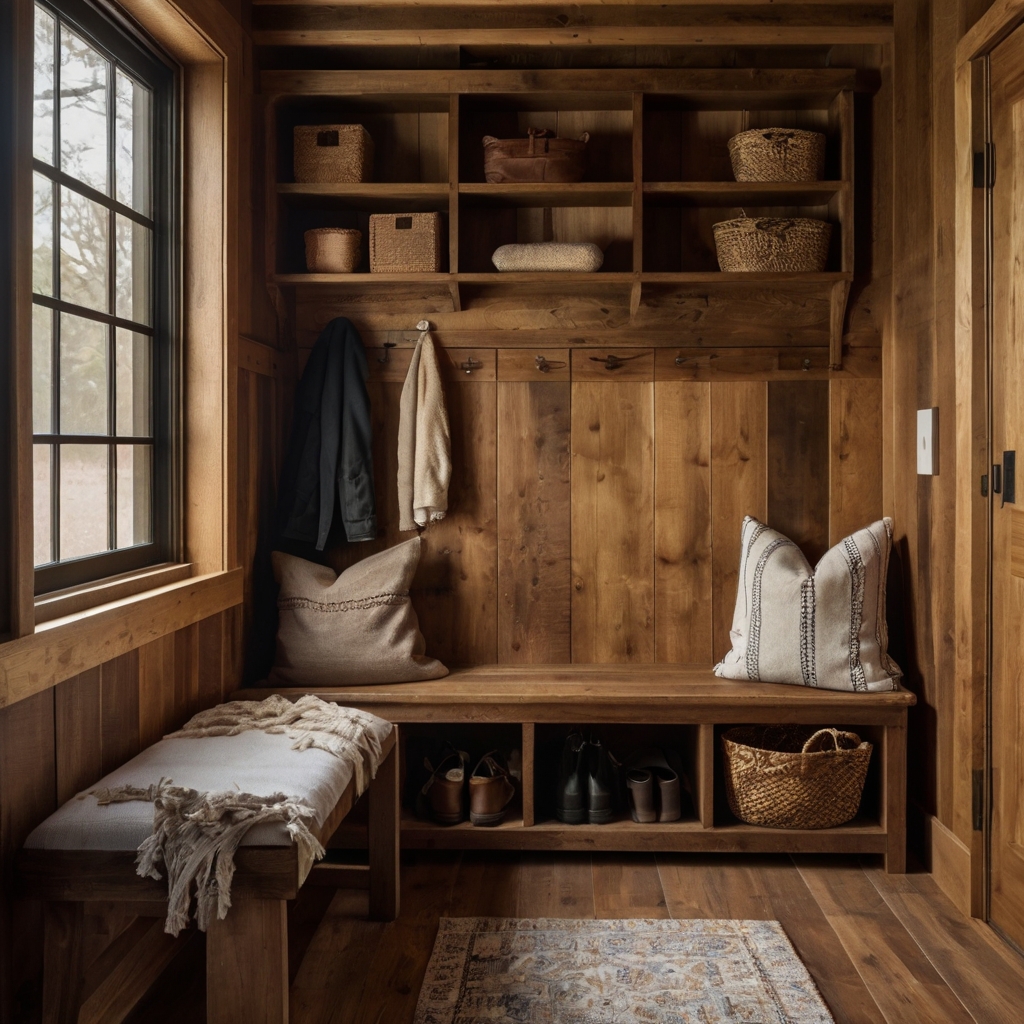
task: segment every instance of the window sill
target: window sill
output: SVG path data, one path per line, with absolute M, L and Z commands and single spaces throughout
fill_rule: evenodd
M 129 597 L 136 596 L 155 589 L 190 578 L 192 574 L 192 565 L 187 563 L 165 563 L 85 584 L 37 596 L 35 603 L 35 622 L 37 627 L 42 624 Z
M 181 580 L 56 618 L 37 626 L 35 633 L 0 645 L 0 709 L 54 686 L 58 683 L 243 602 L 243 571 L 239 568 Z

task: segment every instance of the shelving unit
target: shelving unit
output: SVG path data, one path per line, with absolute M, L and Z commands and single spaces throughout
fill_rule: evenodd
M 444 826 L 416 818 L 407 806 L 401 823 L 403 847 L 440 849 L 629 850 L 838 853 L 885 854 L 889 871 L 902 871 L 905 853 L 905 755 L 907 710 L 916 700 L 911 692 L 857 693 L 721 680 L 708 669 L 674 665 L 496 665 L 456 670 L 441 681 L 312 690 L 322 699 L 365 710 L 399 724 L 402 764 L 408 766 L 408 737 L 428 733 L 437 741 L 444 738 L 477 757 L 501 740 L 506 754 L 513 744 L 522 750 L 522 792 L 500 827 Z M 728 810 L 721 764 L 721 733 L 732 725 L 780 723 L 851 728 L 875 746 L 858 818 L 837 828 L 814 830 L 764 828 L 738 822 Z M 573 727 L 597 733 L 620 755 L 634 745 L 674 746 L 685 766 L 693 797 L 689 817 L 674 823 L 636 824 L 627 816 L 603 825 L 566 825 L 553 819 L 561 739 Z M 334 839 L 333 845 L 357 846 L 365 842 L 364 832 L 351 824 Z M 260 699 L 274 691 L 246 690 L 249 699 Z
M 452 313 L 488 305 L 494 292 L 515 286 L 519 302 L 551 305 L 553 292 L 627 292 L 629 326 L 641 329 L 662 317 L 683 295 L 704 294 L 727 306 L 733 297 L 747 305 L 763 303 L 767 318 L 784 316 L 767 298 L 776 291 L 807 299 L 834 368 L 841 367 L 844 318 L 854 268 L 853 111 L 854 72 L 846 70 L 610 70 L 595 88 L 594 75 L 569 71 L 319 72 L 269 71 L 261 77 L 267 102 L 268 180 L 267 280 L 283 318 L 289 311 L 288 289 L 319 285 L 381 297 L 391 312 L 420 313 L 422 286 L 433 289 Z M 366 237 L 369 212 L 435 211 L 443 214 L 448 235 L 448 261 L 441 274 L 370 275 L 366 254 L 359 272 L 349 275 L 305 274 L 301 232 L 313 226 L 360 227 Z M 834 224 L 828 270 L 819 274 L 723 274 L 718 271 L 711 231 L 714 222 L 740 215 L 821 216 Z M 736 132 L 763 124 L 813 128 L 827 134 L 827 180 L 811 183 L 740 183 L 733 181 L 725 142 Z M 587 174 L 581 183 L 489 184 L 483 180 L 482 136 L 514 137 L 535 126 L 552 128 L 563 138 L 590 132 Z M 296 123 L 364 123 L 376 143 L 375 181 L 363 184 L 311 185 L 291 182 L 291 132 Z M 489 261 L 493 250 L 509 241 L 594 241 L 605 250 L 605 265 L 597 274 L 497 274 Z M 395 285 L 417 286 L 407 293 Z

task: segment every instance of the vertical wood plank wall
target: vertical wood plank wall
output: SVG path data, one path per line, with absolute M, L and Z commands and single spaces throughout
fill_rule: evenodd
M 744 515 L 754 515 L 795 539 L 813 564 L 830 544 L 882 515 L 881 379 L 655 381 L 650 371 L 633 372 L 647 380 L 470 380 L 450 373 L 446 391 L 453 438 L 453 477 L 447 518 L 423 531 L 424 554 L 412 593 L 429 651 L 452 665 L 486 663 L 601 662 L 711 664 L 727 651 L 737 584 L 740 532 Z M 402 352 L 385 368 L 370 357 L 379 537 L 365 544 L 332 546 L 327 556 L 339 570 L 410 535 L 397 533 L 396 458 Z M 505 350 L 498 350 L 498 377 L 503 376 Z

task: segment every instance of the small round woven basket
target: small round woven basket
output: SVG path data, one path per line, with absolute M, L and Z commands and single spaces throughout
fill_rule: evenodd
M 737 181 L 776 182 L 798 181 L 803 182 L 820 180 L 824 174 L 825 136 L 821 133 L 792 129 L 768 128 L 745 131 L 729 139 L 728 145 L 734 176 Z
M 855 734 L 834 729 L 814 730 L 798 726 L 741 726 L 729 730 L 722 735 L 726 795 L 731 812 L 742 821 L 759 826 L 799 829 L 819 829 L 835 827 L 852 819 L 858 812 L 873 746 Z
M 360 265 L 362 232 L 356 229 L 330 228 L 310 229 L 304 233 L 307 270 L 316 273 L 352 273 Z
M 829 222 L 810 218 L 752 218 L 742 217 L 716 223 L 713 228 L 720 270 L 728 272 L 821 272 L 827 264 L 832 227 Z

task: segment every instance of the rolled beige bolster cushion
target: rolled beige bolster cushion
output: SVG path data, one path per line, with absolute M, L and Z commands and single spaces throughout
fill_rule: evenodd
M 551 271 L 556 272 L 596 272 L 603 264 L 603 252 L 595 243 L 573 243 L 545 242 L 538 243 L 507 244 L 496 249 L 492 256 L 492 261 L 499 272 Z

